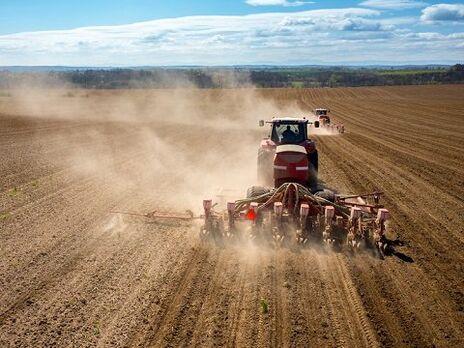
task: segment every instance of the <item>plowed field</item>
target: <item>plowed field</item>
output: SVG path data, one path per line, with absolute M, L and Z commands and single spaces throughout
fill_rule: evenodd
M 0 94 L 0 346 L 196 346 L 401 347 L 463 347 L 464 339 L 464 86 L 393 87 L 325 89 L 102 91 L 13 91 Z M 397 253 L 382 261 L 365 252 L 354 255 L 313 247 L 299 251 L 251 245 L 221 247 L 199 243 L 197 222 L 149 220 L 140 217 L 112 214 L 116 211 L 144 213 L 156 209 L 180 212 L 187 208 L 199 212 L 202 199 L 210 196 L 220 187 L 244 190 L 254 182 L 257 146 L 264 131 L 256 127 L 258 119 L 281 115 L 301 115 L 316 107 L 329 107 L 335 121 L 344 123 L 347 133 L 335 136 L 315 136 L 319 147 L 321 180 L 344 193 L 364 193 L 378 188 L 385 193 L 384 203 L 392 214 L 391 228 L 405 245 L 397 246 Z M 270 306 L 266 314 L 261 308 L 262 299 Z

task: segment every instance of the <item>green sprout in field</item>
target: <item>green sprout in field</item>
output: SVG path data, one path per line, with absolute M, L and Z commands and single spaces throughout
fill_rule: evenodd
M 9 219 L 10 213 L 8 212 L 0 212 L 0 221 L 3 221 L 7 219 L 8 217 Z
M 266 299 L 262 298 L 260 301 L 260 302 L 262 313 L 267 314 L 269 311 L 269 307 L 268 303 Z
M 101 332 L 100 330 L 101 324 L 99 320 L 96 320 L 93 325 L 93 329 L 94 335 L 99 336 L 100 336 Z
M 16 187 L 13 188 L 8 191 L 8 195 L 11 197 L 15 197 L 16 196 L 20 193 L 20 189 L 19 189 Z

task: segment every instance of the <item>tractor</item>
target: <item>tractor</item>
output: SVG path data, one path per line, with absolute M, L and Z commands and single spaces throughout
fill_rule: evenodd
M 328 109 L 322 108 L 318 108 L 314 110 L 314 113 L 318 120 L 321 124 L 322 126 L 326 126 L 330 125 L 330 118 L 328 114 L 331 111 Z
M 316 118 L 319 123 L 320 123 L 320 127 L 325 130 L 330 132 L 332 134 L 342 134 L 346 131 L 343 124 L 335 124 L 331 122 L 331 119 L 329 115 L 330 111 L 329 109 L 322 108 L 318 108 L 313 111 Z
M 268 187 L 272 186 L 277 187 L 287 182 L 295 182 L 307 187 L 312 191 L 317 190 L 318 157 L 318 153 L 315 142 L 308 135 L 308 127 L 312 125 L 317 128 L 320 126 L 318 121 L 313 123 L 305 118 L 295 118 L 285 117 L 283 118 L 274 118 L 266 123 L 271 125 L 269 135 L 261 141 L 258 152 L 257 175 L 259 184 Z M 265 121 L 260 121 L 260 126 L 264 126 Z
M 228 202 L 225 210 L 219 211 L 216 203 L 211 199 L 203 200 L 204 222 L 200 229 L 200 240 L 212 239 L 218 241 L 241 239 L 245 236 L 253 240 L 272 243 L 277 246 L 296 244 L 305 245 L 321 242 L 339 249 L 345 246 L 353 251 L 358 249 L 362 246 L 373 247 L 381 257 L 387 252 L 391 251 L 391 245 L 385 235 L 390 212 L 380 204 L 381 191 L 359 195 L 341 195 L 318 185 L 318 154 L 315 143 L 308 135 L 308 127 L 319 128 L 319 121 L 311 122 L 305 118 L 281 117 L 267 122 L 271 126 L 269 135 L 261 141 L 258 153 L 258 181 L 261 186 L 253 186 L 248 189 L 246 198 Z M 258 125 L 264 126 L 265 122 L 261 120 Z

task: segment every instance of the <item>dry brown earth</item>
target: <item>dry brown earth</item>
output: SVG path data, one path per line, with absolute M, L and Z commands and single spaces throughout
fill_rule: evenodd
M 428 347 L 464 347 L 464 151 L 464 86 L 424 86 L 326 89 L 131 91 L 16 91 L 0 94 L 0 346 L 203 346 Z M 344 123 L 348 133 L 340 136 L 318 136 L 322 179 L 342 192 L 362 192 L 381 188 L 385 193 L 385 203 L 394 216 L 391 226 L 406 245 L 398 247 L 398 254 L 381 261 L 366 253 L 351 255 L 312 248 L 298 252 L 245 245 L 223 248 L 199 244 L 197 224 L 173 221 L 150 222 L 108 213 L 115 210 L 146 212 L 154 208 L 200 208 L 202 199 L 220 185 L 244 189 L 254 181 L 256 147 L 263 131 L 255 128 L 256 120 L 282 114 L 303 113 L 318 105 L 331 108 L 334 120 Z M 261 298 L 269 304 L 269 313 L 261 311 Z

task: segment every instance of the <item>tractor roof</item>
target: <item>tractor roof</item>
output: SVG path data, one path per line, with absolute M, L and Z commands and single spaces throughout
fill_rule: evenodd
M 269 121 L 271 123 L 277 122 L 281 122 L 286 123 L 284 122 L 293 123 L 307 123 L 308 121 L 309 120 L 305 118 L 287 117 L 276 117 Z

